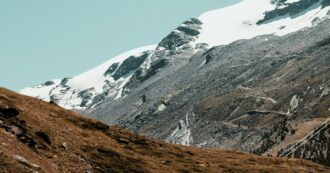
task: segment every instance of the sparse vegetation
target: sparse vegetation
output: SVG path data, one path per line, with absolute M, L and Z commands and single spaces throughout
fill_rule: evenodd
M 92 119 L 89 119 L 71 111 L 65 110 L 55 105 L 28 97 L 19 95 L 4 89 L 0 89 L 0 94 L 7 97 L 0 97 L 0 108 L 5 106 L 21 110 L 14 121 L 6 121 L 5 123 L 10 126 L 17 122 L 24 122 L 24 134 L 36 143 L 34 145 L 30 145 L 19 138 L 8 134 L 8 132 L 3 131 L 4 125 L 0 126 L 0 137 L 2 144 L 0 144 L 0 151 L 5 150 L 5 152 L 0 152 L 0 171 L 7 173 L 11 172 L 15 170 L 19 172 L 30 172 L 37 171 L 41 173 L 74 172 L 93 172 L 97 173 L 110 172 L 228 172 L 297 172 L 295 171 L 304 172 L 311 170 L 322 172 L 326 172 L 328 168 L 306 161 L 291 159 L 283 159 L 268 157 L 262 157 L 241 152 L 212 149 L 205 149 L 168 144 L 158 141 L 139 136 L 119 127 L 113 127 Z M 21 163 L 12 158 L 14 157 L 22 159 Z

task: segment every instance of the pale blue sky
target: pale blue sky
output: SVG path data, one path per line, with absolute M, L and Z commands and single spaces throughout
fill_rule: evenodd
M 152 44 L 156 44 L 165 36 L 178 25 L 185 20 L 192 17 L 197 17 L 203 12 L 233 4 L 240 0 L 119 0 L 0 0 L 0 7 L 0 86 L 6 87 L 13 90 L 18 90 L 28 86 L 32 86 L 43 82 L 50 79 L 67 77 L 77 75 L 106 61 L 110 58 L 118 54 L 131 49 Z

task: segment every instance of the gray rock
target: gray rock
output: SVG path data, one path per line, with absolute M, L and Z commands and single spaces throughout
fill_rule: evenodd
M 68 150 L 68 146 L 66 142 L 63 142 L 61 146 L 61 148 L 66 149 L 64 150 Z
M 285 0 L 273 0 L 273 3 L 277 5 L 279 7 L 271 11 L 267 11 L 265 14 L 264 18 L 258 21 L 257 24 L 261 24 L 266 23 L 270 21 L 282 19 L 280 18 L 285 17 L 288 15 L 293 18 L 294 18 L 307 12 L 312 8 L 317 8 L 321 6 L 323 8 L 330 5 L 330 1 L 328 0 L 322 0 L 318 1 L 310 0 L 301 0 L 296 2 L 290 3 L 285 3 Z M 318 2 L 322 1 L 321 2 L 321 3 Z
M 14 159 L 20 163 L 26 166 L 35 170 L 38 170 L 42 168 L 38 165 L 30 162 L 25 158 L 21 156 L 17 155 L 13 155 L 13 159 Z

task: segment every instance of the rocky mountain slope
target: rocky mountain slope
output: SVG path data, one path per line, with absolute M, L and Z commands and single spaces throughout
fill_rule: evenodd
M 293 172 L 328 172 L 330 168 L 322 166 L 306 161 L 294 159 L 286 159 L 263 157 L 240 152 L 212 149 L 203 149 L 170 144 L 145 138 L 118 127 L 111 127 L 93 119 L 86 118 L 74 112 L 63 109 L 52 103 L 44 102 L 34 98 L 23 96 L 0 87 L 0 172 L 6 173 L 17 172 L 24 173 L 41 172 L 54 173 L 59 172 L 63 173 L 68 172 L 181 172 Z
M 160 76 L 158 80 L 143 83 L 133 93 L 115 102 L 110 101 L 91 110 L 88 114 L 110 123 L 121 125 L 139 133 L 176 143 L 201 146 L 218 146 L 261 154 L 275 147 L 287 138 L 294 135 L 294 131 L 304 130 L 301 124 L 307 121 L 313 121 L 317 119 L 326 120 L 330 114 L 329 79 L 330 65 L 329 40 L 330 32 L 329 21 L 324 21 L 316 27 L 281 37 L 269 35 L 258 37 L 251 40 L 241 40 L 225 46 L 216 47 L 205 52 L 193 56 L 188 64 L 173 73 L 158 73 L 155 78 Z M 164 71 L 170 71 L 170 67 L 164 67 Z M 325 157 L 329 157 L 329 149 Z
M 55 82 L 50 85 L 24 89 L 22 93 L 48 99 L 68 108 L 77 109 L 104 122 L 125 127 L 135 132 L 173 143 L 206 147 L 220 147 L 273 156 L 280 155 L 327 120 L 330 115 L 330 41 L 329 0 L 245 0 L 233 6 L 208 12 L 195 19 L 188 20 L 173 31 L 156 46 L 143 53 L 138 53 L 134 59 L 144 59 L 139 57 L 146 57 L 143 62 L 136 60 L 135 68 L 127 68 L 125 61 L 131 59 L 129 53 L 116 66 L 115 62 L 108 63 L 91 78 L 98 79 L 108 70 L 111 74 L 107 80 L 116 81 L 115 73 L 121 69 L 130 69 L 127 78 L 120 77 L 126 81 L 122 84 L 107 82 L 103 77 L 97 85 L 110 90 L 93 91 L 98 87 L 91 86 L 83 88 L 73 85 L 64 86 Z M 307 141 L 297 152 L 313 152 L 330 144 L 325 136 L 330 129 L 326 128 L 324 133 L 320 134 L 321 145 L 311 145 L 312 140 Z M 290 156 L 308 159 L 328 165 L 324 160 L 330 160 L 330 149 L 325 149 L 322 154 L 304 154 L 294 153 Z M 74 79 L 65 79 L 63 83 L 74 81 Z M 106 84 L 116 85 L 113 90 Z M 88 82 L 90 78 L 86 78 L 81 82 Z M 61 88 L 61 92 L 54 92 Z
M 225 45 L 237 40 L 244 39 L 249 39 L 259 35 L 267 34 L 284 35 L 307 27 L 311 27 L 315 25 L 319 22 L 329 17 L 328 13 L 330 9 L 329 4 L 329 0 L 301 0 L 297 1 L 279 0 L 266 1 L 262 0 L 245 0 L 235 5 L 204 13 L 197 19 L 191 19 L 183 23 L 166 37 L 157 45 L 144 47 L 126 52 L 91 70 L 73 78 L 65 78 L 61 80 L 52 80 L 37 86 L 23 89 L 20 93 L 40 98 L 44 100 L 51 100 L 66 108 L 80 110 L 90 109 L 96 105 L 101 104 L 105 99 L 116 100 L 132 89 L 135 89 L 137 83 L 143 82 L 155 74 L 159 69 L 168 64 L 175 67 L 172 72 L 184 65 L 186 60 L 191 58 L 194 54 L 212 47 L 212 46 Z M 231 16 L 229 21 L 226 16 Z

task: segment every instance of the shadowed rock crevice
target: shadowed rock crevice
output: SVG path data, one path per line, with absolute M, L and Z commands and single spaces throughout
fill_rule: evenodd
M 41 131 L 37 131 L 35 134 L 38 136 L 44 141 L 48 144 L 51 144 L 52 143 L 50 138 L 48 134 L 45 132 Z
M 11 118 L 15 117 L 19 115 L 19 111 L 17 109 L 13 108 L 0 108 L 0 117 L 7 118 Z

